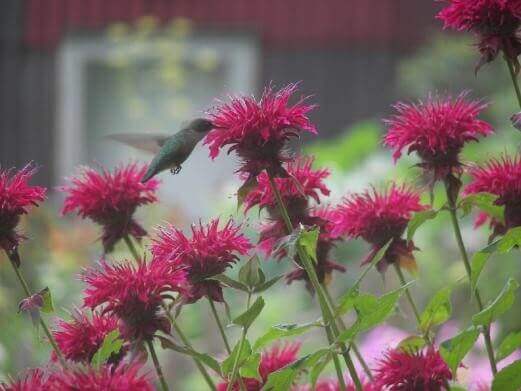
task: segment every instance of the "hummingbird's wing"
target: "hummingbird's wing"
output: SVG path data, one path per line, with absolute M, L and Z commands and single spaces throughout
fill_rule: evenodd
M 121 133 L 119 134 L 111 134 L 106 136 L 105 138 L 123 143 L 137 149 L 155 154 L 157 154 L 165 143 L 171 136 L 162 134 L 150 134 L 128 133 Z

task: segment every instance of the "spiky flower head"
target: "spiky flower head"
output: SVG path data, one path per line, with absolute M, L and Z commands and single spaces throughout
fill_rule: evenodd
M 12 381 L 9 383 L 0 383 L 0 391 L 52 391 L 51 387 L 49 383 L 49 376 L 41 368 L 35 368 L 27 371 L 21 376 L 17 379 Z
M 413 352 L 401 349 L 389 350 L 374 371 L 375 375 L 375 382 L 383 389 L 391 391 L 413 391 L 417 390 L 430 391 L 437 391 L 446 390 L 445 386 L 448 381 L 452 379 L 452 373 L 435 348 L 430 347 L 418 352 Z
M 352 238 L 361 238 L 372 245 L 372 250 L 366 261 L 369 262 L 379 249 L 392 240 L 383 258 L 377 266 L 383 271 L 388 264 L 396 262 L 402 263 L 411 258 L 414 245 L 401 238 L 413 213 L 424 210 L 428 207 L 421 204 L 418 192 L 407 185 L 399 185 L 393 183 L 383 191 L 379 191 L 373 188 L 362 193 L 354 194 L 346 196 L 342 204 L 337 207 L 333 220 L 334 224 L 332 231 L 332 236 L 346 236 Z
M 294 341 L 294 343 L 280 344 L 276 344 L 262 352 L 258 369 L 260 377 L 260 380 L 252 378 L 244 378 L 242 379 L 248 391 L 260 391 L 267 381 L 269 375 L 274 372 L 296 361 L 297 359 L 301 344 Z M 222 391 L 228 390 L 229 382 L 223 382 L 218 385 L 217 390 Z M 233 384 L 232 391 L 240 391 L 240 385 L 238 381 Z
M 219 282 L 210 278 L 222 273 L 239 259 L 239 255 L 246 255 L 252 247 L 251 243 L 241 232 L 242 227 L 231 219 L 221 228 L 218 217 L 205 225 L 201 223 L 191 226 L 191 236 L 187 236 L 180 230 L 170 225 L 159 228 L 157 238 L 153 240 L 151 250 L 155 261 L 170 265 L 175 268 L 182 268 L 186 273 L 187 279 L 185 288 L 183 292 L 183 302 L 192 303 L 203 297 L 208 297 L 215 301 L 224 302 L 222 288 Z
M 521 24 L 521 3 L 517 0 L 444 0 L 448 5 L 438 13 L 437 18 L 444 22 L 444 28 L 449 28 L 460 31 L 473 31 L 478 37 L 478 47 L 481 54 L 481 59 L 476 70 L 485 63 L 493 61 L 501 51 L 518 65 L 517 58 L 521 51 L 521 42 L 518 31 Z
M 314 158 L 307 156 L 300 156 L 296 160 L 283 165 L 289 176 L 284 178 L 275 178 L 275 183 L 286 205 L 290 210 L 290 215 L 297 214 L 293 210 L 304 208 L 308 206 L 308 200 L 311 199 L 320 204 L 320 196 L 329 196 L 330 192 L 324 181 L 330 174 L 329 169 L 313 169 Z M 267 173 L 263 172 L 257 178 L 257 184 L 255 188 L 249 192 L 244 201 L 245 208 L 245 212 L 256 205 L 262 208 L 268 208 L 271 214 L 276 213 L 277 206 L 276 199 L 272 191 Z
M 70 184 L 64 186 L 59 189 L 67 194 L 62 211 L 63 214 L 76 213 L 83 218 L 89 218 L 103 227 L 102 241 L 105 252 L 112 252 L 115 243 L 127 235 L 139 240 L 146 235 L 146 231 L 134 220 L 133 214 L 139 206 L 150 204 L 157 201 L 156 192 L 159 183 L 155 178 L 142 184 L 141 180 L 146 170 L 146 166 L 135 163 L 125 165 L 120 165 L 112 171 L 102 168 L 99 172 L 89 167 L 84 167 L 79 175 L 70 179 Z
M 337 379 L 321 379 L 316 383 L 314 388 L 310 385 L 304 385 L 300 386 L 292 391 L 340 391 L 341 389 L 339 383 Z M 376 385 L 366 380 L 362 379 L 362 391 L 382 391 Z M 350 379 L 346 379 L 346 391 L 355 391 L 356 387 Z
M 98 267 L 92 267 L 86 270 L 82 277 L 87 286 L 84 292 L 84 306 L 92 309 L 101 308 L 103 314 L 110 314 L 120 319 L 120 330 L 123 337 L 129 340 L 151 340 L 158 329 L 168 334 L 170 330 L 170 323 L 166 316 L 160 312 L 163 300 L 172 298 L 172 293 L 180 291 L 186 280 L 184 271 L 175 269 L 164 263 L 155 261 L 149 263 L 141 262 L 135 267 L 134 262 L 127 261 L 117 264 L 110 264 L 102 260 Z
M 88 368 L 75 368 L 55 373 L 51 379 L 52 390 L 75 391 L 93 391 L 97 390 L 112 391 L 132 390 L 135 391 L 154 391 L 155 389 L 150 379 L 149 374 L 141 370 L 141 364 L 137 363 L 115 366 L 106 364 L 98 368 L 86 367 Z
M 209 145 L 211 158 L 215 158 L 224 147 L 229 146 L 229 152 L 234 150 L 243 162 L 238 172 L 247 174 L 248 178 L 254 178 L 265 169 L 275 176 L 286 176 L 281 163 L 291 160 L 286 150 L 286 144 L 292 138 L 297 137 L 303 132 L 317 133 L 315 126 L 311 123 L 307 115 L 314 107 L 305 103 L 303 98 L 293 105 L 289 103 L 290 98 L 297 90 L 297 84 L 291 84 L 276 92 L 270 87 L 265 89 L 260 100 L 245 96 L 232 98 L 230 102 L 221 104 L 210 113 L 210 119 L 215 128 L 207 136 L 204 143 Z
M 59 319 L 53 332 L 54 337 L 60 350 L 67 359 L 75 362 L 88 364 L 102 345 L 105 338 L 110 332 L 118 329 L 118 320 L 115 316 L 104 315 L 94 312 L 90 318 L 84 311 L 77 310 L 73 312 L 71 321 Z M 53 359 L 57 358 L 53 352 Z
M 28 183 L 36 171 L 30 164 L 18 171 L 0 169 L 0 248 L 8 252 L 13 251 L 24 237 L 16 231 L 21 215 L 28 213 L 29 207 L 36 206 L 45 199 L 46 188 L 36 186 L 30 186 Z
M 495 235 L 504 233 L 507 230 L 514 227 L 521 226 L 521 159 L 519 155 L 512 157 L 504 154 L 500 159 L 491 159 L 483 165 L 471 167 L 469 172 L 473 180 L 467 186 L 464 191 L 466 194 L 470 194 L 484 192 L 493 194 L 497 196 L 496 204 L 505 207 L 504 218 L 504 225 L 493 219 L 492 223 Z M 487 221 L 486 215 L 480 215 L 479 225 Z
M 424 101 L 409 104 L 399 103 L 394 106 L 396 113 L 385 121 L 388 131 L 384 138 L 384 145 L 394 150 L 393 156 L 395 160 L 400 158 L 404 149 L 407 149 L 407 153 L 415 152 L 421 159 L 419 166 L 432 176 L 432 181 L 445 180 L 450 174 L 458 176 L 461 172 L 461 164 L 459 155 L 466 142 L 477 141 L 480 136 L 487 136 L 493 132 L 492 126 L 483 120 L 478 119 L 478 115 L 487 105 L 481 101 L 473 101 L 467 100 L 467 94 L 463 93 L 455 98 L 449 97 L 445 98 L 430 96 Z

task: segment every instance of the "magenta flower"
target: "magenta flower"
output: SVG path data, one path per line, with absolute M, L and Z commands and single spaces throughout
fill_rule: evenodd
M 228 151 L 235 151 L 242 160 L 242 165 L 238 172 L 248 173 L 248 179 L 253 178 L 265 170 L 276 176 L 286 176 L 282 163 L 292 160 L 285 149 L 287 141 L 305 131 L 316 134 L 317 130 L 306 115 L 315 107 L 305 104 L 303 98 L 293 105 L 288 104 L 290 99 L 297 89 L 297 84 L 291 84 L 278 91 L 274 91 L 269 87 L 265 89 L 259 102 L 251 97 L 235 97 L 229 102 L 215 108 L 209 118 L 215 127 L 206 137 L 205 144 L 209 145 L 211 158 L 215 158 L 224 147 L 230 146 Z
M 36 368 L 27 371 L 19 378 L 10 382 L 9 384 L 4 383 L 0 383 L 0 391 L 53 391 L 49 383 L 49 377 L 42 369 Z
M 413 391 L 417 390 L 428 391 L 437 391 L 444 390 L 447 382 L 453 378 L 450 370 L 441 357 L 438 351 L 431 347 L 419 352 L 409 352 L 399 349 L 389 350 L 381 361 L 378 367 L 374 370 L 375 376 L 375 382 L 383 389 L 391 391 Z
M 224 302 L 222 288 L 219 282 L 210 278 L 222 273 L 239 259 L 238 255 L 247 255 L 252 246 L 248 239 L 242 234 L 240 225 L 234 225 L 233 220 L 229 220 L 223 227 L 219 229 L 219 219 L 215 219 L 206 225 L 191 225 L 191 237 L 186 236 L 182 231 L 172 226 L 159 227 L 158 238 L 154 239 L 151 249 L 155 261 L 170 265 L 175 268 L 181 268 L 186 271 L 187 283 L 183 292 L 183 302 L 192 303 L 205 296 L 215 301 Z
M 467 101 L 465 92 L 457 97 L 443 99 L 429 96 L 426 102 L 421 101 L 416 104 L 399 103 L 394 106 L 397 113 L 385 121 L 389 130 L 384 138 L 384 144 L 394 150 L 393 156 L 396 161 L 402 154 L 403 149 L 407 148 L 407 153 L 416 152 L 421 160 L 419 166 L 432 175 L 432 182 L 439 180 L 444 180 L 450 175 L 456 175 L 458 178 L 461 173 L 461 163 L 459 159 L 459 154 L 466 142 L 477 141 L 479 136 L 486 136 L 493 133 L 492 126 L 486 122 L 476 118 L 487 105 L 480 101 Z
M 46 188 L 31 185 L 27 184 L 36 171 L 31 165 L 27 165 L 22 169 L 13 173 L 13 170 L 2 170 L 0 167 L 0 248 L 8 252 L 15 250 L 20 242 L 25 237 L 16 231 L 21 215 L 27 214 L 30 206 L 36 206 L 45 199 Z
M 300 349 L 300 343 L 288 343 L 283 345 L 277 344 L 262 352 L 258 370 L 261 378 L 260 380 L 252 378 L 244 378 L 242 379 L 248 391 L 260 391 L 266 382 L 270 374 L 296 361 L 298 357 L 298 353 Z M 229 383 L 227 382 L 222 382 L 217 387 L 217 391 L 226 391 Z M 240 386 L 238 380 L 232 387 L 232 391 L 240 391 Z
M 90 317 L 85 313 L 78 310 L 73 313 L 71 321 L 58 320 L 55 330 L 53 330 L 53 334 L 60 350 L 67 359 L 79 363 L 90 363 L 94 355 L 98 351 L 107 335 L 114 330 L 118 329 L 118 319 L 112 316 L 105 315 L 101 315 L 95 312 Z M 53 351 L 53 360 L 57 359 Z
M 350 195 L 345 198 L 342 204 L 338 206 L 333 220 L 334 224 L 332 231 L 332 236 L 347 236 L 351 238 L 361 238 L 372 245 L 372 251 L 364 262 L 370 262 L 379 249 L 392 240 L 390 245 L 385 254 L 384 259 L 377 265 L 380 271 L 384 271 L 387 265 L 397 262 L 402 265 L 413 259 L 412 252 L 415 248 L 413 243 L 401 238 L 413 213 L 421 211 L 428 207 L 421 205 L 419 194 L 411 188 L 405 185 L 399 186 L 393 182 L 386 190 L 379 192 L 374 188 L 363 193 Z
M 304 385 L 297 387 L 294 391 L 340 391 L 341 389 L 337 379 L 322 379 L 317 382 L 314 389 L 309 385 Z M 362 381 L 362 391 L 381 391 L 381 389 L 376 386 L 368 381 Z M 355 385 L 348 379 L 346 382 L 346 391 L 356 391 Z
M 134 163 L 123 166 L 119 166 L 112 172 L 103 168 L 100 173 L 91 168 L 85 167 L 79 176 L 71 179 L 70 184 L 59 189 L 67 194 L 62 211 L 63 215 L 74 212 L 83 218 L 89 218 L 103 227 L 102 243 L 106 253 L 111 252 L 116 242 L 128 235 L 140 240 L 147 232 L 134 220 L 133 215 L 137 208 L 142 205 L 146 205 L 157 201 L 155 193 L 160 182 L 154 179 L 142 184 L 141 180 L 146 170 L 146 166 L 140 166 Z
M 88 268 L 82 278 L 87 285 L 84 294 L 84 306 L 93 309 L 103 307 L 102 314 L 110 314 L 120 319 L 120 330 L 123 337 L 129 340 L 151 340 L 156 332 L 160 330 L 168 334 L 170 330 L 170 323 L 166 316 L 161 313 L 161 305 L 164 299 L 171 299 L 172 292 L 179 292 L 185 283 L 185 275 L 184 271 L 172 268 L 164 263 L 153 261 L 149 263 L 141 262 L 136 266 L 131 262 L 127 261 L 119 264 L 112 265 L 102 261 L 98 268 Z
M 481 54 L 481 58 L 476 70 L 483 64 L 493 61 L 501 51 L 518 65 L 517 58 L 521 51 L 521 42 L 518 34 L 518 30 L 521 24 L 521 3 L 516 0 L 444 0 L 449 4 L 436 17 L 442 20 L 445 28 L 451 28 L 460 31 L 471 31 L 477 34 L 479 40 L 478 47 Z
M 155 391 L 148 373 L 140 374 L 141 364 L 135 363 L 127 365 L 121 365 L 116 367 L 111 365 L 104 365 L 98 369 L 90 368 L 84 368 L 72 369 L 53 374 L 51 380 L 52 390 L 73 391 L 93 391 L 97 390 L 112 391 L 132 390 L 133 391 Z
M 472 181 L 465 189 L 465 193 L 468 194 L 484 192 L 491 193 L 498 196 L 496 204 L 505 207 L 504 219 L 505 223 L 504 225 L 493 219 L 491 221 L 494 232 L 493 236 L 504 234 L 509 229 L 514 227 L 521 226 L 521 159 L 519 156 L 511 157 L 505 155 L 498 159 L 492 159 L 482 166 L 475 166 L 470 169 L 470 174 L 472 177 Z M 488 220 L 486 215 L 480 215 L 477 225 L 483 224 Z

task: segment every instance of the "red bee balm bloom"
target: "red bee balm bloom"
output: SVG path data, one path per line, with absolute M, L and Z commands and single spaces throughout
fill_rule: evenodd
M 8 252 L 16 249 L 23 236 L 16 232 L 16 228 L 19 222 L 21 215 L 28 213 L 28 208 L 33 205 L 37 206 L 41 202 L 45 199 L 46 189 L 41 187 L 33 186 L 28 185 L 28 182 L 35 173 L 35 169 L 28 165 L 19 171 L 14 173 L 10 170 L 0 170 L 0 248 Z
M 150 380 L 148 374 L 140 374 L 141 364 L 131 364 L 129 365 L 123 365 L 116 367 L 109 365 L 105 365 L 98 369 L 90 368 L 69 370 L 54 374 L 51 379 L 53 390 L 74 391 L 93 391 L 97 390 L 114 391 L 130 390 L 137 391 L 154 391 L 155 389 Z
M 250 378 L 244 378 L 242 379 L 248 391 L 260 391 L 266 382 L 270 374 L 296 361 L 298 357 L 298 353 L 300 348 L 300 343 L 289 343 L 281 346 L 277 344 L 266 350 L 261 355 L 261 359 L 259 365 L 259 373 L 261 377 L 261 380 Z M 230 383 L 225 382 L 218 384 L 217 391 L 226 391 L 229 384 Z M 232 387 L 232 391 L 238 391 L 241 389 L 238 380 Z
M 246 255 L 252 247 L 248 239 L 240 232 L 242 226 L 236 226 L 231 219 L 223 227 L 219 229 L 219 219 L 215 219 L 205 226 L 201 224 L 192 226 L 192 237 L 188 237 L 181 231 L 172 226 L 163 227 L 159 228 L 158 238 L 154 240 L 151 249 L 155 260 L 185 270 L 187 274 L 187 285 L 183 293 L 185 303 L 192 303 L 205 296 L 215 301 L 224 302 L 221 286 L 218 281 L 208 279 L 222 273 L 230 266 L 238 260 L 238 255 Z
M 394 391 L 414 391 L 418 390 L 429 391 L 437 391 L 444 390 L 447 382 L 453 378 L 451 372 L 437 351 L 433 348 L 429 348 L 421 352 L 413 353 L 398 349 L 388 351 L 376 370 L 375 371 L 375 382 L 385 390 Z
M 483 166 L 474 167 L 470 169 L 470 174 L 473 178 L 471 183 L 465 189 L 465 193 L 470 194 L 484 192 L 491 193 L 498 196 L 495 204 L 505 206 L 505 211 L 504 215 L 505 225 L 493 220 L 494 235 L 502 234 L 507 230 L 514 227 L 521 226 L 521 159 L 518 155 L 514 157 L 504 156 L 500 159 L 492 159 Z M 488 219 L 481 216 L 480 224 L 484 223 Z
M 90 318 L 84 313 L 78 310 L 74 313 L 71 321 L 58 320 L 56 328 L 53 332 L 56 341 L 61 351 L 67 359 L 77 362 L 89 363 L 94 355 L 101 346 L 106 336 L 112 331 L 118 329 L 118 321 L 115 317 L 93 313 L 92 318 Z M 56 359 L 54 352 L 53 359 Z
M 39 369 L 33 369 L 26 372 L 22 377 L 17 380 L 13 381 L 9 384 L 5 384 L 0 383 L 0 391 L 52 391 L 52 390 L 49 384 L 48 377 L 43 370 Z
M 105 252 L 112 251 L 115 243 L 126 235 L 130 235 L 139 240 L 146 235 L 146 231 L 132 218 L 137 207 L 158 201 L 155 195 L 159 182 L 153 179 L 142 184 L 141 180 L 146 170 L 146 166 L 139 166 L 135 163 L 130 165 L 117 167 L 112 173 L 105 169 L 100 172 L 88 167 L 84 168 L 80 176 L 72 179 L 70 185 L 62 187 L 60 190 L 67 193 L 62 212 L 65 214 L 75 212 L 83 218 L 89 218 L 103 227 L 102 241 Z
M 111 265 L 102 261 L 100 267 L 88 269 L 82 278 L 88 285 L 84 293 L 84 305 L 92 309 L 104 305 L 103 313 L 109 313 L 118 317 L 121 321 L 120 327 L 122 335 L 128 340 L 143 339 L 152 339 L 157 329 L 169 334 L 170 328 L 170 321 L 160 312 L 163 299 L 171 298 L 171 292 L 180 291 L 181 287 L 185 282 L 185 275 L 183 271 L 174 269 L 163 263 L 155 261 L 148 263 L 141 262 L 138 266 L 134 266 L 132 262 L 127 261 L 117 265 Z
M 305 131 L 316 134 L 317 130 L 306 116 L 315 106 L 304 104 L 304 98 L 290 107 L 289 99 L 297 89 L 297 85 L 292 84 L 277 92 L 270 88 L 266 88 L 259 102 L 250 97 L 237 97 L 215 109 L 210 115 L 215 128 L 206 136 L 205 143 L 209 145 L 211 158 L 215 158 L 223 147 L 230 145 L 229 151 L 236 151 L 243 162 L 240 172 L 248 173 L 250 178 L 255 177 L 265 169 L 277 176 L 286 176 L 281 166 L 282 162 L 291 160 L 284 151 L 287 141 Z
M 319 380 L 316 384 L 314 388 L 310 385 L 305 385 L 297 387 L 294 391 L 340 391 L 341 389 L 337 379 L 326 379 L 324 380 Z M 381 391 L 377 386 L 367 381 L 362 381 L 362 391 Z M 355 385 L 348 379 L 346 382 L 346 391 L 355 391 L 356 389 Z
M 501 49 L 508 58 L 517 62 L 517 57 L 521 52 L 521 42 L 517 33 L 521 23 L 521 3 L 517 0 L 445 0 L 449 5 L 436 16 L 443 21 L 446 27 L 461 31 L 474 31 L 479 37 L 479 47 L 482 57 L 478 65 L 477 70 L 482 65 L 495 59 Z
M 395 107 L 397 114 L 385 121 L 388 127 L 388 131 L 384 139 L 384 144 L 394 150 L 393 156 L 396 161 L 400 157 L 403 149 L 407 148 L 408 153 L 415 151 L 422 161 L 419 165 L 433 174 L 433 180 L 445 179 L 450 174 L 461 174 L 461 164 L 459 160 L 459 154 L 466 142 L 477 141 L 479 136 L 487 136 L 493 132 L 492 126 L 486 122 L 476 118 L 486 106 L 483 102 L 465 100 L 466 94 L 461 94 L 456 98 L 441 99 L 429 97 L 427 101 L 413 104 L 398 103 Z
M 343 203 L 338 207 L 333 219 L 334 225 L 332 236 L 345 235 L 354 238 L 362 238 L 372 245 L 373 249 L 365 262 L 369 262 L 379 249 L 392 239 L 393 241 L 387 250 L 383 260 L 378 265 L 380 270 L 384 270 L 386 265 L 397 261 L 401 263 L 413 259 L 412 254 L 415 245 L 401 238 L 413 213 L 427 209 L 427 207 L 420 204 L 419 194 L 407 186 L 399 186 L 393 183 L 389 188 L 382 192 L 373 189 L 360 194 L 356 194 L 346 197 Z

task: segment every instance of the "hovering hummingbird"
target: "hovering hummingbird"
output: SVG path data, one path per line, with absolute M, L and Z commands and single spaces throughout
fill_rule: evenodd
M 214 126 L 209 120 L 202 118 L 198 118 L 193 120 L 186 126 L 176 133 L 172 135 L 152 134 L 115 134 L 107 136 L 107 138 L 123 143 L 138 149 L 153 153 L 155 156 L 149 166 L 147 171 L 141 180 L 144 183 L 159 173 L 170 168 L 171 174 L 177 174 L 182 170 L 182 165 L 190 155 L 195 147 Z

